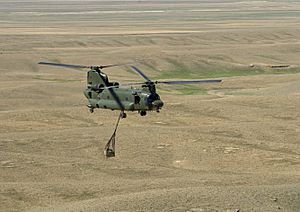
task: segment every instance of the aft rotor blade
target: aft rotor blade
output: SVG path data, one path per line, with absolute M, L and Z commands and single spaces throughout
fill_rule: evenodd
M 80 65 L 64 64 L 59 63 L 45 62 L 40 62 L 37 64 L 44 65 L 56 66 L 61 67 L 71 68 L 78 69 L 87 68 L 91 68 L 91 66 Z
M 101 69 L 108 68 L 112 67 L 126 65 L 124 64 L 112 64 L 108 65 L 94 66 L 77 65 L 69 64 L 54 63 L 50 62 L 39 62 L 38 64 L 44 65 L 48 65 L 62 67 L 77 69 L 86 69 L 84 68 L 93 69 L 99 69 L 97 68 Z
M 113 88 L 113 86 L 109 86 L 105 78 L 100 74 L 99 74 L 101 78 L 105 85 L 105 87 L 110 93 L 118 105 L 123 112 L 125 109 L 125 108 L 120 99 L 116 93 Z
M 140 70 L 136 67 L 135 66 L 131 66 L 132 70 L 139 74 L 141 76 L 147 81 L 151 82 L 151 80 Z
M 103 65 L 99 66 L 100 69 L 113 67 L 127 65 L 125 64 L 111 64 L 109 65 Z
M 111 94 L 114 99 L 117 103 L 121 110 L 124 111 L 125 109 L 125 108 L 120 99 L 114 90 L 113 87 L 107 87 L 108 90 Z
M 171 84 L 169 85 L 176 84 L 198 84 L 213 83 L 219 83 L 223 81 L 221 80 L 193 80 L 189 81 L 157 81 L 154 83 L 159 84 Z

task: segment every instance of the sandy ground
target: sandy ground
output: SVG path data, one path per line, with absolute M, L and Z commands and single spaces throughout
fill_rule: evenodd
M 299 55 L 300 49 L 299 12 L 300 4 L 296 1 L 226 1 L 222 3 L 195 1 L 154 1 L 150 2 L 132 1 L 93 1 L 85 3 L 76 0 L 59 3 L 55 1 L 0 1 L 0 211 L 300 211 L 300 92 Z M 166 105 L 160 113 L 153 112 L 142 118 L 137 113 L 128 113 L 127 119 L 121 121 L 117 136 L 117 154 L 116 158 L 106 159 L 103 155 L 103 148 L 111 134 L 118 115 L 117 111 L 99 110 L 89 114 L 83 92 L 85 85 L 85 73 L 71 70 L 37 66 L 37 62 L 45 60 L 88 65 L 127 62 L 133 63 L 155 78 L 162 76 L 166 78 L 204 78 L 210 70 L 212 76 L 227 76 L 221 85 L 199 86 L 207 92 L 196 95 L 184 95 L 173 87 L 161 86 L 159 91 Z M 125 66 L 107 70 L 111 79 L 123 82 L 140 81 L 139 77 L 128 71 Z M 225 70 L 251 70 L 250 63 L 264 70 L 264 74 L 247 73 L 251 76 L 234 76 Z M 275 71 L 265 67 L 270 64 L 290 64 L 293 70 L 287 69 Z M 214 75 L 213 69 L 225 72 Z

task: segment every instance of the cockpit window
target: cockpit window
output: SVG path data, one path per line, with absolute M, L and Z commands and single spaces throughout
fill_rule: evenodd
M 153 94 L 150 94 L 146 100 L 147 105 L 151 105 L 153 101 L 154 102 L 156 100 L 160 100 L 160 96 L 156 93 L 151 93 Z

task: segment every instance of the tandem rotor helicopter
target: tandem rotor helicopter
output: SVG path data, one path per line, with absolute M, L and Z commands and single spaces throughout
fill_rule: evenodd
M 88 99 L 88 107 L 91 113 L 98 108 L 116 110 L 120 110 L 120 114 L 114 133 L 105 148 L 104 154 L 108 157 L 115 157 L 115 136 L 118 124 L 121 118 L 126 118 L 126 114 L 125 111 L 137 111 L 141 116 L 145 116 L 149 110 L 159 112 L 162 108 L 164 104 L 156 90 L 156 84 L 176 85 L 189 84 L 195 84 L 218 83 L 222 82 L 222 80 L 191 80 L 181 81 L 183 80 L 175 81 L 153 81 L 142 72 L 141 70 L 134 66 L 130 66 L 131 69 L 145 80 L 144 82 L 121 84 L 118 82 L 110 82 L 107 75 L 101 70 L 108 68 L 123 65 L 121 64 L 93 66 L 77 65 L 47 62 L 40 62 L 37 64 L 76 69 L 87 69 L 87 86 L 84 92 L 85 97 Z M 132 86 L 140 86 L 137 88 Z

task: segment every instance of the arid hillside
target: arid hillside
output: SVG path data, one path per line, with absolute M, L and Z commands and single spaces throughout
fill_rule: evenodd
M 216 1 L 163 1 L 104 1 L 100 0 L 88 1 L 70 0 L 66 1 L 46 0 L 12 1 L 0 0 L 0 211 L 273 211 L 300 211 L 300 72 L 300 3 L 296 1 L 240 1 L 236 0 Z M 158 91 L 165 105 L 160 113 L 152 112 L 143 117 L 136 113 L 128 112 L 128 118 L 121 120 L 117 135 L 117 157 L 106 159 L 103 154 L 103 147 L 111 136 L 119 111 L 97 110 L 91 114 L 86 106 L 87 102 L 83 94 L 86 84 L 86 72 L 54 67 L 38 66 L 38 61 L 50 61 L 70 64 L 101 65 L 117 63 L 134 64 L 154 80 L 197 79 L 223 79 L 222 84 L 183 86 L 159 86 Z M 123 83 L 144 81 L 125 66 L 105 70 L 111 80 Z

